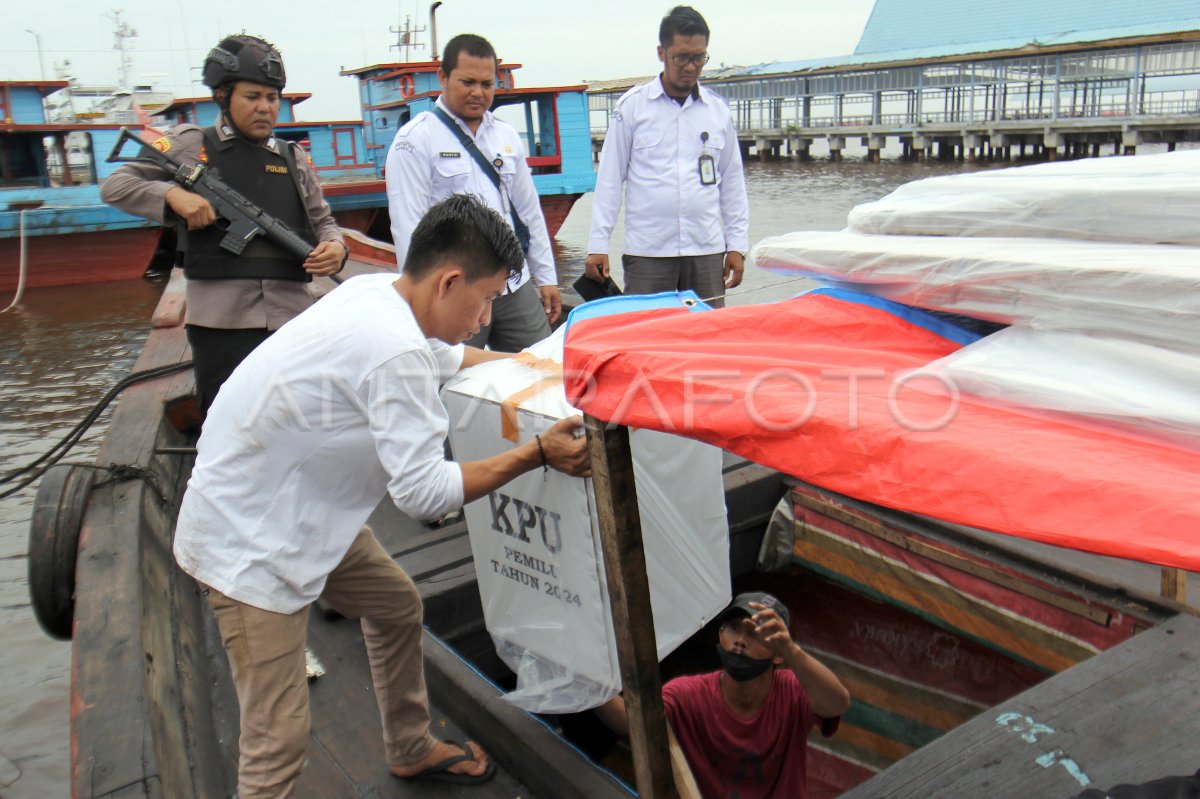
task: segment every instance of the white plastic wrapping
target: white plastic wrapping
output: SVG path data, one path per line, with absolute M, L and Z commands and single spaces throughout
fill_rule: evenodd
M 1112 337 L 1071 331 L 1038 330 L 1023 325 L 1003 329 L 919 370 L 923 373 L 934 373 L 963 393 L 1010 404 L 1073 414 L 1191 448 L 1200 443 L 1200 351 L 1182 352 Z
M 811 277 L 919 307 L 964 314 L 1007 324 L 1033 323 L 1043 327 L 1089 331 L 1193 350 L 1200 325 L 1200 247 L 1024 238 L 990 238 L 872 235 L 844 231 L 834 232 L 803 231 L 765 239 L 751 250 L 754 264 L 774 272 Z
M 517 675 L 517 689 L 506 698 L 531 712 L 575 712 L 597 706 L 620 691 L 621 683 L 590 481 L 536 469 L 465 508 L 486 624 L 501 656 Z M 720 450 L 702 443 L 657 432 L 634 430 L 630 434 L 659 659 L 663 658 L 723 609 L 729 602 L 728 537 Z M 562 333 L 536 345 L 518 361 L 495 361 L 465 371 L 446 385 L 442 396 L 451 417 L 451 444 L 456 460 L 471 461 L 503 452 L 577 411 L 566 402 L 561 379 Z
M 855 207 L 849 214 L 848 225 L 854 232 L 871 234 L 1006 237 L 1044 237 L 1200 245 L 1200 149 L 1155 155 L 1085 159 L 927 178 L 906 184 L 880 200 Z

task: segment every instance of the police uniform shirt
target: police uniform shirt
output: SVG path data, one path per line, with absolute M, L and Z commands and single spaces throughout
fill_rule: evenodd
M 186 287 L 186 324 L 223 329 L 278 328 L 311 305 L 314 301 L 305 283 L 290 280 L 221 279 L 217 280 L 189 280 Z M 170 225 L 165 198 L 167 193 L 175 185 L 161 168 L 152 164 L 131 163 L 121 166 L 103 184 L 101 194 L 103 201 L 125 212 Z M 334 241 L 344 245 L 344 241 L 329 207 L 322 195 L 316 173 L 305 155 L 294 151 L 302 202 L 320 241 Z M 193 164 L 200 162 L 203 143 L 203 130 L 196 125 L 184 124 L 171 129 L 157 145 L 178 162 Z M 216 135 L 221 142 L 236 135 L 221 115 L 216 122 Z M 280 154 L 287 143 L 272 136 L 257 144 Z
M 531 272 L 536 286 L 557 285 L 557 276 L 546 226 L 520 137 L 514 128 L 486 111 L 475 134 L 439 100 L 436 102 L 475 143 L 487 160 L 497 162 L 506 199 L 502 199 L 499 191 L 470 152 L 465 151 L 456 134 L 431 112 L 423 112 L 403 126 L 396 134 L 386 160 L 386 180 L 392 237 L 396 248 L 398 266 L 402 271 L 413 229 L 431 206 L 454 194 L 474 194 L 511 224 L 507 202 L 511 202 L 530 232 L 530 247 L 520 277 L 509 282 L 512 291 L 529 281 Z
M 617 103 L 606 134 L 597 175 L 588 248 L 589 253 L 607 253 L 624 192 L 625 212 L 624 253 L 653 257 L 699 256 L 732 251 L 746 252 L 748 244 L 748 205 L 739 145 L 730 110 L 723 99 L 700 84 L 682 105 L 665 93 L 659 77 L 627 91 Z M 715 167 L 715 182 L 701 173 L 701 156 L 710 156 Z

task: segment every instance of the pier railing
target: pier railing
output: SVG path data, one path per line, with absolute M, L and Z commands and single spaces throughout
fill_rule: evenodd
M 1004 123 L 1045 122 L 1047 126 L 1085 124 L 1096 130 L 1124 130 L 1148 119 L 1170 119 L 1176 130 L 1171 141 L 1200 140 L 1200 31 L 1180 33 L 1181 41 L 1115 47 L 1099 41 L 1093 49 L 955 61 L 913 61 L 889 67 L 862 65 L 788 73 L 724 76 L 705 83 L 726 98 L 744 141 L 766 136 L 813 138 L 847 134 L 901 135 L 924 126 L 959 126 L 978 135 Z M 624 89 L 617 87 L 588 93 L 594 139 L 603 139 L 611 112 Z

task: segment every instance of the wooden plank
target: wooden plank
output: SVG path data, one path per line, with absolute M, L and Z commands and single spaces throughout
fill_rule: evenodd
M 672 729 L 668 725 L 667 729 L 668 737 L 668 744 L 670 753 L 672 774 L 681 799 L 702 799 L 702 795 L 695 780 L 682 748 L 678 742 Z
M 1160 580 L 1161 594 L 1170 599 L 1182 603 L 1187 603 L 1187 572 L 1181 569 L 1169 567 L 1162 567 Z
M 665 712 L 663 708 L 655 636 L 652 613 L 633 467 L 627 427 L 606 430 L 606 423 L 589 415 L 584 416 L 591 458 L 593 487 L 611 610 L 630 729 L 630 740 L 639 795 L 648 799 L 667 799 L 678 796 L 670 768 Z
M 1031 597 L 1050 605 L 1083 617 L 1100 624 L 1106 624 L 1110 615 L 1107 608 L 1095 607 L 1050 591 L 986 565 L 950 552 L 894 530 L 889 529 L 883 524 L 862 514 L 827 501 L 794 492 L 795 500 L 803 506 L 926 558 Z
M 427 796 L 431 793 L 431 784 L 395 779 L 388 771 L 383 747 L 381 723 L 359 624 L 348 619 L 326 620 L 313 615 L 309 617 L 308 645 L 327 668 L 326 674 L 310 684 L 312 732 L 308 755 L 311 762 L 315 754 L 326 761 L 310 773 L 307 765 L 297 786 L 297 799 L 324 799 L 331 796 L 367 796 L 403 798 Z M 533 793 L 508 771 L 506 761 L 496 758 L 501 770 L 493 781 L 484 786 L 470 788 L 471 795 L 483 799 L 518 796 L 535 797 L 549 795 Z M 477 729 L 464 729 L 457 721 L 462 716 L 456 703 L 453 719 L 442 708 L 448 705 L 436 701 L 431 693 L 430 715 L 433 735 L 458 740 L 477 737 Z M 430 640 L 427 635 L 422 645 L 428 650 Z
M 1049 672 L 1059 672 L 1094 654 L 1097 649 L 1087 643 L 1011 613 L 1007 609 L 994 606 L 979 598 L 963 593 L 935 578 L 889 561 L 875 551 L 855 546 L 838 536 L 810 526 L 804 539 L 797 537 L 796 552 L 814 566 L 864 587 L 873 590 L 919 615 Z
M 864 799 L 885 796 L 895 799 L 925 799 L 932 796 L 985 796 L 992 797 L 1071 796 L 1089 785 L 1103 789 L 1122 783 L 1141 783 L 1164 776 L 1192 774 L 1195 769 L 1195 745 L 1200 734 L 1200 620 L 1183 613 L 987 711 L 844 795 L 845 799 Z
M 506 797 L 539 797 L 543 799 L 629 799 L 629 790 L 612 775 L 590 760 L 579 750 L 567 744 L 544 722 L 504 700 L 499 689 L 485 680 L 441 641 L 427 633 L 423 642 L 426 666 L 426 677 L 431 697 L 440 704 L 453 704 L 456 719 L 507 769 L 528 787 L 526 792 L 505 794 Z M 472 798 L 479 789 L 470 788 Z

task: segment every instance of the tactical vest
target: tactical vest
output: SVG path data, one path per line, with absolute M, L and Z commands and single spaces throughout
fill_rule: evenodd
M 236 137 L 221 142 L 212 127 L 203 130 L 208 167 L 216 169 L 222 181 L 260 208 L 309 241 L 316 241 L 316 236 L 301 198 L 295 162 L 288 143 L 282 142 L 283 156 L 267 148 Z M 183 262 L 185 275 L 194 280 L 239 278 L 278 279 L 308 282 L 312 279 L 297 260 L 261 235 L 254 238 L 238 256 L 218 246 L 225 234 L 219 221 L 200 230 L 186 231 Z

